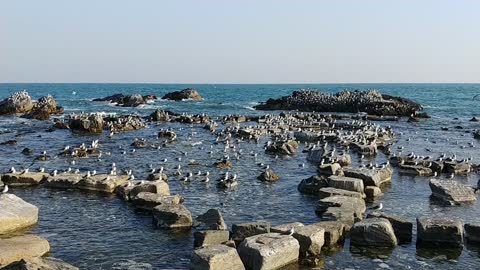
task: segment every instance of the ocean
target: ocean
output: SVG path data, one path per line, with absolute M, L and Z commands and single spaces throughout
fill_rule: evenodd
M 252 108 L 260 102 L 287 95 L 298 89 L 317 89 L 331 93 L 343 90 L 355 90 L 378 89 L 382 93 L 404 97 L 420 103 L 431 117 L 411 124 L 404 119 L 392 122 L 378 122 L 381 126 L 391 125 L 396 133 L 394 148 L 404 147 L 403 153 L 413 152 L 423 155 L 455 154 L 460 158 L 472 157 L 474 163 L 480 163 L 477 141 L 473 138 L 472 131 L 480 127 L 480 122 L 470 122 L 471 117 L 480 116 L 480 100 L 473 99 L 480 91 L 480 84 L 288 84 L 284 85 L 266 84 L 256 85 L 214 84 L 0 84 L 0 99 L 6 98 L 12 92 L 26 89 L 34 99 L 50 94 L 65 109 L 65 113 L 96 112 L 148 115 L 157 109 L 222 116 L 228 114 L 260 115 L 273 112 L 256 111 Z M 82 269 L 187 269 L 193 246 L 193 231 L 175 233 L 155 228 L 150 214 L 139 211 L 115 196 L 72 190 L 57 190 L 39 187 L 10 188 L 12 193 L 39 207 L 40 211 L 39 223 L 29 231 L 49 240 L 51 247 L 50 256 L 64 260 Z M 59 152 L 66 145 L 77 145 L 98 139 L 103 151 L 112 153 L 99 161 L 95 159 L 79 159 L 73 167 L 69 158 L 56 158 L 32 167 L 44 166 L 47 171 L 72 167 L 85 171 L 95 169 L 100 172 L 107 172 L 111 163 L 115 162 L 119 168 L 132 169 L 137 179 L 145 179 L 149 165 L 158 166 L 165 157 L 172 161 L 186 151 L 189 155 L 184 158 L 185 168 L 189 159 L 195 159 L 200 165 L 188 169 L 194 172 L 210 170 L 212 180 L 219 178 L 221 171 L 211 167 L 217 156 L 211 157 L 198 147 L 192 147 L 189 142 L 201 142 L 208 147 L 216 138 L 203 129 L 203 125 L 188 125 L 176 123 L 150 124 L 148 128 L 132 132 L 119 133 L 109 140 L 108 134 L 96 135 L 73 134 L 68 130 L 46 131 L 53 123 L 6 116 L 0 118 L 0 142 L 16 138 L 18 146 L 0 146 L 0 172 L 5 172 L 12 166 L 20 168 L 30 165 L 33 158 L 19 153 L 27 146 L 38 154 L 45 150 L 50 153 Z M 277 159 L 263 153 L 263 139 L 259 145 L 245 143 L 243 152 L 259 151 L 258 161 L 246 158 L 235 162 L 231 172 L 238 174 L 239 187 L 231 191 L 218 190 L 215 186 L 196 183 L 185 185 L 173 178 L 169 182 L 171 193 L 183 195 L 186 205 L 195 217 L 211 208 L 220 209 L 229 227 L 235 223 L 254 221 L 268 221 L 275 225 L 298 221 L 306 224 L 320 221 L 314 213 L 318 198 L 302 195 L 296 189 L 301 180 L 316 174 L 316 166 L 306 162 L 306 154 L 299 151 L 294 156 Z M 322 255 L 324 269 L 373 269 L 387 267 L 394 269 L 475 269 L 480 265 L 480 247 L 469 244 L 460 249 L 416 249 L 415 239 L 409 244 L 400 245 L 392 250 L 364 250 L 352 247 L 347 240 L 342 248 Z M 378 201 L 384 204 L 384 212 L 404 217 L 415 223 L 417 216 L 446 216 L 460 219 L 466 222 L 479 221 L 480 207 L 477 203 L 452 207 L 439 206 L 430 200 L 429 178 L 406 176 L 395 172 L 392 181 Z M 152 94 L 160 97 L 167 93 L 188 87 L 196 88 L 205 99 L 199 102 L 189 101 L 178 102 L 159 100 L 134 108 L 117 107 L 103 102 L 93 102 L 92 99 L 117 94 Z M 154 141 L 159 129 L 171 127 L 178 131 L 179 142 L 175 147 L 160 149 L 140 149 L 134 154 L 122 154 L 136 137 Z M 255 162 L 266 163 L 283 178 L 277 183 L 265 184 L 256 179 L 262 170 Z M 459 182 L 475 186 L 479 175 L 456 176 Z M 381 163 L 387 158 L 380 153 L 372 162 Z M 353 153 L 354 166 L 362 161 Z M 213 152 L 223 150 L 223 145 L 214 146 Z

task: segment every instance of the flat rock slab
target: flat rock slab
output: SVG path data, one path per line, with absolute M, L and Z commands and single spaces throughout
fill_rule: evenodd
M 463 203 L 476 201 L 476 198 L 473 189 L 455 181 L 451 180 L 447 180 L 431 179 L 429 183 L 430 188 L 432 192 L 432 198 L 439 200 L 447 204 L 453 205 Z
M 31 204 L 26 202 L 20 198 L 15 195 L 6 193 L 8 194 L 0 194 L 0 234 L 3 234 L 21 229 L 32 225 L 37 223 L 38 219 L 38 208 Z
M 342 176 L 339 176 L 333 175 L 328 178 L 328 183 L 330 187 L 352 191 L 360 193 L 364 193 L 364 187 L 363 180 L 361 179 Z
M 393 247 L 397 245 L 397 240 L 390 222 L 386 219 L 380 218 L 371 218 L 355 223 L 352 227 L 350 233 L 351 245 L 363 246 L 386 247 Z
M 94 175 L 86 178 L 86 175 L 67 173 L 61 173 L 54 177 L 49 177 L 45 185 L 49 187 L 67 189 L 73 188 L 85 190 L 98 191 L 108 193 L 113 193 L 116 189 L 116 188 L 125 184 L 128 182 L 128 175 L 105 175 L 107 174 L 99 175 Z
M 232 234 L 233 232 L 232 238 L 234 241 L 239 242 L 243 241 L 245 238 L 261 234 L 270 233 L 271 226 L 269 222 L 248 222 L 250 223 L 233 224 L 232 227 Z
M 134 196 L 131 200 L 135 207 L 147 210 L 151 210 L 155 207 L 159 205 L 177 205 L 183 203 L 184 198 L 179 195 L 163 195 L 155 193 L 145 192 L 140 192 Z
M 190 269 L 195 270 L 222 270 L 226 269 L 233 270 L 244 270 L 245 268 L 238 254 L 236 249 L 225 245 L 215 245 L 201 248 L 194 250 L 191 260 Z
M 381 212 L 372 212 L 367 215 L 367 218 L 384 218 L 390 221 L 391 224 L 394 230 L 395 236 L 396 236 L 398 241 L 402 243 L 412 242 L 411 241 L 412 237 L 413 223 L 404 218 L 388 214 Z
M 311 226 L 315 226 L 323 228 L 325 233 L 324 236 L 325 241 L 324 242 L 324 246 L 328 246 L 329 247 L 333 246 L 341 241 L 343 241 L 347 230 L 347 226 L 342 222 L 336 221 L 324 221 L 316 223 L 309 225 Z
M 293 227 L 294 231 L 297 227 L 301 227 L 305 225 L 304 224 L 299 222 L 292 222 L 294 223 L 289 223 L 278 225 L 273 227 L 272 226 L 270 231 L 273 233 L 288 234 Z
M 365 202 L 363 199 L 359 198 L 343 196 L 332 196 L 320 200 L 317 206 L 316 211 L 317 214 L 330 220 L 343 221 L 350 225 L 357 219 L 362 219 L 363 214 L 366 210 Z
M 161 228 L 183 228 L 192 226 L 192 217 L 190 211 L 184 206 L 180 204 L 177 205 L 173 204 L 162 204 L 153 208 L 153 218 L 157 226 Z
M 319 198 L 321 199 L 333 196 L 341 196 L 352 197 L 362 199 L 365 197 L 365 194 L 353 191 L 350 191 L 342 189 L 330 187 L 326 187 L 328 188 L 321 188 L 318 193 Z
M 48 241 L 40 237 L 33 235 L 25 235 L 4 239 L 0 239 L 0 267 L 5 266 L 13 262 L 19 261 L 23 259 L 29 259 L 35 257 L 39 257 L 44 255 L 49 252 L 50 248 Z
M 202 231 L 198 231 L 194 232 L 194 247 L 201 247 L 205 246 L 221 244 L 226 242 L 229 240 L 229 236 L 230 232 L 225 230 L 206 230 Z
M 429 176 L 433 175 L 433 170 L 429 168 L 419 165 L 400 165 L 400 172 L 403 174 L 413 175 L 420 176 Z
M 446 218 L 417 218 L 417 242 L 438 244 L 445 245 L 460 246 L 463 244 L 463 240 L 464 230 L 462 222 L 458 220 Z
M 42 183 L 42 182 L 47 180 L 50 174 L 38 172 L 30 172 L 26 173 L 20 172 L 16 172 L 18 173 L 9 173 L 2 175 L 1 180 L 6 184 L 12 186 L 21 186 L 36 185 Z
M 238 252 L 242 261 L 247 269 L 257 270 L 278 269 L 282 267 L 298 261 L 300 249 L 300 244 L 294 237 L 287 235 L 283 235 L 276 233 L 270 233 L 266 234 L 257 235 L 246 238 L 238 248 Z
M 78 270 L 80 269 L 58 259 L 52 258 L 50 257 L 46 258 L 38 257 L 34 257 L 36 258 L 24 259 L 10 264 L 4 268 L 1 269 L 6 270 Z
M 323 246 L 325 241 L 324 238 L 325 232 L 324 228 L 318 226 L 312 225 L 308 225 L 304 226 L 300 226 L 295 228 L 292 236 L 299 242 L 300 246 L 300 256 L 306 257 L 311 256 L 315 256 L 320 255 Z
M 345 176 L 355 178 L 362 179 L 364 183 L 364 186 L 375 186 L 380 187 L 380 185 L 386 182 L 390 182 L 392 177 L 393 171 L 390 167 L 385 167 L 387 168 L 379 169 L 357 168 L 344 168 L 343 171 Z
M 138 180 L 136 181 L 128 181 L 124 184 L 117 187 L 116 191 L 117 195 L 118 195 L 128 201 L 133 197 L 142 192 L 146 192 L 163 195 L 170 195 L 170 191 L 168 183 L 162 180 L 148 181 Z

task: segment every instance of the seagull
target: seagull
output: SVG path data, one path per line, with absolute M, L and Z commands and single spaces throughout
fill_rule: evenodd
M 374 210 L 382 210 L 383 208 L 383 204 L 381 203 L 377 204 L 379 205 L 373 206 L 369 209 Z
M 56 170 L 54 170 L 52 175 L 53 177 L 57 176 L 58 171 Z
M 10 172 L 12 173 L 16 173 L 16 169 L 13 167 L 11 167 Z
M 474 193 L 476 193 L 480 188 L 480 178 L 477 182 L 477 186 L 472 188 L 474 189 Z
M 8 186 L 9 185 L 5 185 L 2 191 L 2 193 L 7 193 L 9 189 Z

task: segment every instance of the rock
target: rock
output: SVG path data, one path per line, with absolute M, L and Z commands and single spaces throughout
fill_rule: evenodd
M 327 220 L 341 221 L 348 225 L 352 225 L 356 220 L 360 220 L 363 218 L 363 214 L 366 210 L 366 208 L 364 200 L 360 198 L 341 196 L 335 195 L 337 196 L 333 196 L 321 199 L 318 204 L 316 210 L 316 214 Z
M 34 105 L 31 111 L 21 117 L 23 117 L 33 119 L 42 120 L 46 120 L 50 119 L 50 115 L 53 114 L 59 114 L 63 113 L 63 108 L 59 106 L 58 107 L 56 102 L 52 96 L 48 95 L 48 96 L 41 97 Z
M 183 228 L 188 227 L 188 228 L 192 226 L 192 217 L 190 211 L 184 206 L 180 204 L 161 204 L 153 208 L 153 215 L 154 221 L 158 227 L 163 228 Z
M 34 185 L 42 183 L 42 182 L 47 180 L 49 176 L 47 173 L 35 172 L 31 172 L 25 173 L 21 172 L 18 172 L 14 173 L 9 173 L 2 175 L 1 179 L 4 183 L 9 185 L 12 186 L 23 186 Z
M 429 183 L 430 188 L 432 192 L 432 198 L 439 200 L 447 204 L 453 205 L 462 203 L 475 201 L 476 199 L 473 189 L 453 180 L 447 180 L 431 179 Z
M 467 240 L 473 242 L 480 242 L 480 222 L 471 222 L 467 224 L 466 223 L 464 227 Z
M 205 213 L 199 216 L 195 219 L 199 222 L 200 222 L 204 223 L 209 230 L 227 230 L 228 228 L 219 210 L 215 209 L 210 209 Z
M 14 262 L 19 261 L 23 259 L 28 259 L 45 255 L 49 252 L 50 248 L 48 241 L 40 237 L 33 235 L 25 235 L 4 239 L 0 239 L 0 268 L 8 265 Z
M 294 223 L 289 223 L 276 226 L 272 227 L 271 228 L 270 232 L 275 233 L 285 234 L 289 234 L 290 230 L 294 227 L 294 231 L 297 227 L 301 227 L 305 225 L 304 224 L 299 222 L 292 222 Z
M 366 168 L 361 168 L 357 169 L 351 168 L 343 168 L 343 172 L 345 176 L 355 178 L 362 179 L 364 183 L 364 186 L 375 186 L 380 187 L 380 185 L 386 182 L 390 182 L 392 177 L 393 171 L 390 167 L 387 167 L 383 169 L 374 169 L 374 170 Z
M 104 118 L 104 122 L 106 122 L 106 126 L 109 127 L 110 131 L 117 132 L 126 131 L 130 131 L 142 129 L 147 127 L 147 125 L 142 117 L 141 117 L 137 115 L 124 115 L 120 116 L 112 115 L 114 116 L 109 116 Z
M 33 150 L 32 150 L 29 148 L 24 148 L 21 153 L 25 155 L 31 155 L 33 154 Z
M 288 140 L 284 141 L 275 141 L 272 143 L 267 145 L 266 147 L 266 151 L 267 153 L 284 155 L 293 155 L 296 151 L 298 148 L 298 144 L 296 141 L 292 140 Z
M 168 182 L 168 177 L 165 173 L 161 172 L 163 173 L 155 172 L 157 173 L 151 173 L 147 176 L 147 180 L 152 181 L 163 180 L 161 181 Z
M 3 270 L 78 270 L 80 269 L 60 260 L 51 257 L 45 258 L 37 257 L 32 258 L 19 260 L 21 261 L 14 262 L 3 268 Z
M 316 223 L 310 225 L 320 227 L 324 229 L 324 246 L 331 247 L 340 242 L 343 241 L 346 233 L 347 228 L 345 224 L 341 222 L 337 221 L 324 221 Z
M 468 121 L 475 122 L 476 122 L 480 121 L 480 120 L 477 119 L 479 118 L 473 117 Z
M 251 223 L 233 224 L 232 227 L 232 238 L 234 241 L 239 242 L 243 241 L 245 238 L 260 234 L 270 233 L 270 229 L 271 227 L 270 223 L 266 222 L 249 222 Z
M 318 168 L 319 174 L 330 176 L 328 175 L 334 175 L 338 174 L 341 170 L 341 168 L 340 164 L 336 163 L 328 164 L 329 163 L 320 165 L 319 166 Z
M 350 239 L 352 245 L 363 246 L 388 247 L 393 247 L 397 245 L 397 240 L 393 228 L 391 224 L 387 219 L 379 218 L 371 218 L 355 223 L 350 230 Z
M 462 174 L 466 174 L 472 171 L 472 167 L 471 164 L 467 163 L 446 162 L 444 162 L 444 163 L 444 171 L 448 173 Z
M 220 244 L 228 241 L 230 232 L 226 230 L 201 230 L 203 231 L 198 231 L 194 232 L 194 247 L 201 247 Z
M 209 246 L 194 250 L 191 260 L 190 269 L 195 270 L 222 270 L 226 269 L 233 270 L 244 270 L 245 268 L 235 248 L 229 247 L 225 245 L 216 245 L 212 246 Z
M 444 246 L 446 245 L 459 246 L 463 245 L 463 236 L 464 234 L 462 221 L 457 219 L 441 218 L 434 217 L 432 218 L 417 218 L 417 243 L 427 243 L 436 244 Z
M 296 227 L 292 236 L 299 242 L 300 246 L 300 256 L 307 257 L 320 255 L 323 246 L 325 241 L 324 238 L 325 230 L 321 227 L 313 225 L 308 225 L 304 226 Z
M 353 197 L 362 199 L 366 196 L 363 194 L 358 192 L 345 190 L 344 189 L 340 189 L 328 187 L 329 188 L 321 188 L 318 193 L 319 198 L 321 199 L 333 196 L 338 196 L 336 195 L 342 196 Z
M 227 169 L 232 167 L 232 163 L 231 160 L 227 159 L 223 159 L 219 161 L 214 163 L 214 167 L 215 166 L 220 169 Z
M 188 100 L 201 100 L 203 99 L 198 92 L 198 91 L 192 88 L 188 88 L 183 90 L 174 92 L 168 93 L 161 98 L 164 99 L 177 101 Z
M 388 214 L 381 212 L 372 212 L 367 215 L 367 218 L 384 218 L 390 221 L 397 239 L 400 243 L 406 243 L 411 242 L 412 236 L 413 223 L 404 218 Z
M 257 178 L 258 179 L 265 182 L 275 182 L 279 180 L 280 178 L 280 176 L 272 171 L 271 169 L 267 169 L 266 171 L 261 173 Z
M 134 196 L 130 196 L 130 198 L 135 207 L 147 210 L 151 210 L 155 207 L 159 205 L 176 205 L 180 204 L 184 202 L 184 198 L 179 195 L 164 195 L 155 193 L 147 192 L 140 192 Z
M 364 194 L 364 188 L 363 181 L 360 179 L 348 177 L 331 175 L 328 179 L 328 183 L 330 187 L 352 191 Z
M 368 144 L 362 144 L 354 142 L 350 142 L 349 146 L 360 154 L 367 156 L 375 156 L 377 153 L 378 152 L 377 145 L 372 143 Z
M 278 269 L 298 261 L 300 246 L 298 242 L 294 237 L 287 235 L 282 235 L 275 233 L 271 233 L 267 234 L 263 234 L 249 237 L 242 242 L 238 248 L 238 252 L 243 263 L 247 269 L 257 270 L 262 269 L 266 270 L 269 269 Z
M 147 146 L 147 145 L 146 141 L 142 140 L 135 139 L 130 146 L 132 146 L 137 149 L 142 148 L 148 147 Z
M 167 183 L 162 180 L 148 181 L 137 180 L 135 181 L 130 181 L 116 188 L 116 193 L 126 201 L 132 200 L 130 199 L 134 197 L 141 192 L 146 192 L 163 195 L 170 195 L 169 187 Z
M 23 91 L 13 93 L 10 97 L 7 98 L 0 102 L 0 115 L 10 114 L 25 113 L 26 113 L 32 110 L 33 106 L 32 100 L 30 96 L 27 91 L 23 90 Z
M 384 195 L 383 194 L 380 188 L 375 186 L 368 186 L 365 188 L 365 192 L 366 198 L 371 199 L 371 200 L 376 198 L 382 195 Z
M 80 115 L 76 115 L 72 117 L 69 121 L 69 126 L 71 130 L 75 132 L 94 133 L 102 133 L 104 125 L 103 117 L 99 114 L 82 114 Z
M 136 107 L 140 105 L 145 104 L 149 101 L 153 100 L 158 98 L 154 95 L 147 95 L 143 96 L 139 94 L 128 95 L 120 94 L 114 94 L 114 95 L 101 98 L 94 99 L 93 101 L 107 101 L 113 103 L 117 103 L 117 106 L 130 107 Z
M 312 176 L 310 177 L 302 180 L 299 184 L 297 188 L 300 193 L 311 195 L 318 195 L 321 189 L 328 186 L 328 181 L 325 177 L 319 176 Z
M 0 235 L 4 234 L 25 228 L 37 223 L 38 219 L 38 208 L 31 204 L 26 202 L 20 198 L 12 194 L 5 193 L 7 194 L 0 194 Z
M 89 177 L 85 176 L 81 177 L 75 185 L 76 188 L 84 190 L 99 191 L 101 192 L 112 193 L 120 186 L 126 184 L 128 181 L 128 175 L 93 175 Z
M 150 115 L 150 119 L 151 117 L 152 121 L 159 122 L 169 122 L 173 120 L 178 116 L 181 114 L 174 113 L 170 111 L 166 111 L 160 110 L 157 109 L 156 111 L 151 114 Z
M 432 169 L 419 165 L 400 165 L 400 172 L 404 174 L 406 174 L 418 176 L 429 176 L 433 175 L 433 173 Z
M 377 90 L 359 91 L 343 91 L 333 94 L 324 93 L 314 90 L 304 90 L 302 91 L 294 91 L 291 96 L 287 96 L 277 99 L 269 99 L 265 103 L 255 106 L 255 109 L 262 110 L 294 110 L 305 111 L 328 112 L 346 112 L 350 113 L 365 112 L 371 115 L 400 116 L 409 116 L 422 109 L 421 105 L 410 100 L 379 93 Z
M 16 145 L 19 143 L 15 140 L 10 140 L 0 143 L 0 145 Z

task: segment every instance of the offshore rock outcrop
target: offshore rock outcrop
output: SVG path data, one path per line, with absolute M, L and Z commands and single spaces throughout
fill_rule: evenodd
M 344 112 L 351 113 L 364 112 L 371 115 L 408 116 L 415 115 L 422 110 L 422 105 L 407 99 L 383 94 L 376 90 L 360 91 L 342 91 L 335 94 L 322 93 L 316 90 L 302 90 L 295 91 L 289 96 L 285 96 L 278 99 L 268 99 L 265 103 L 255 106 L 255 109 L 262 110 L 294 110 L 305 111 L 328 112 Z
M 140 105 L 148 103 L 148 101 L 157 99 L 158 98 L 154 95 L 143 95 L 143 96 L 139 94 L 128 95 L 120 94 L 114 94 L 114 95 L 101 98 L 94 99 L 93 101 L 106 101 L 117 104 L 117 106 L 128 107 L 136 107 Z
M 63 108 L 57 105 L 55 99 L 50 95 L 42 97 L 36 102 L 33 102 L 31 97 L 26 90 L 15 92 L 9 97 L 0 102 L 0 115 L 20 114 L 20 116 L 27 118 L 41 120 L 46 120 L 50 119 L 50 115 L 55 114 L 63 114 Z
M 188 88 L 183 90 L 174 92 L 168 93 L 161 98 L 164 99 L 177 101 L 188 100 L 201 100 L 203 99 L 196 89 L 192 88 Z

